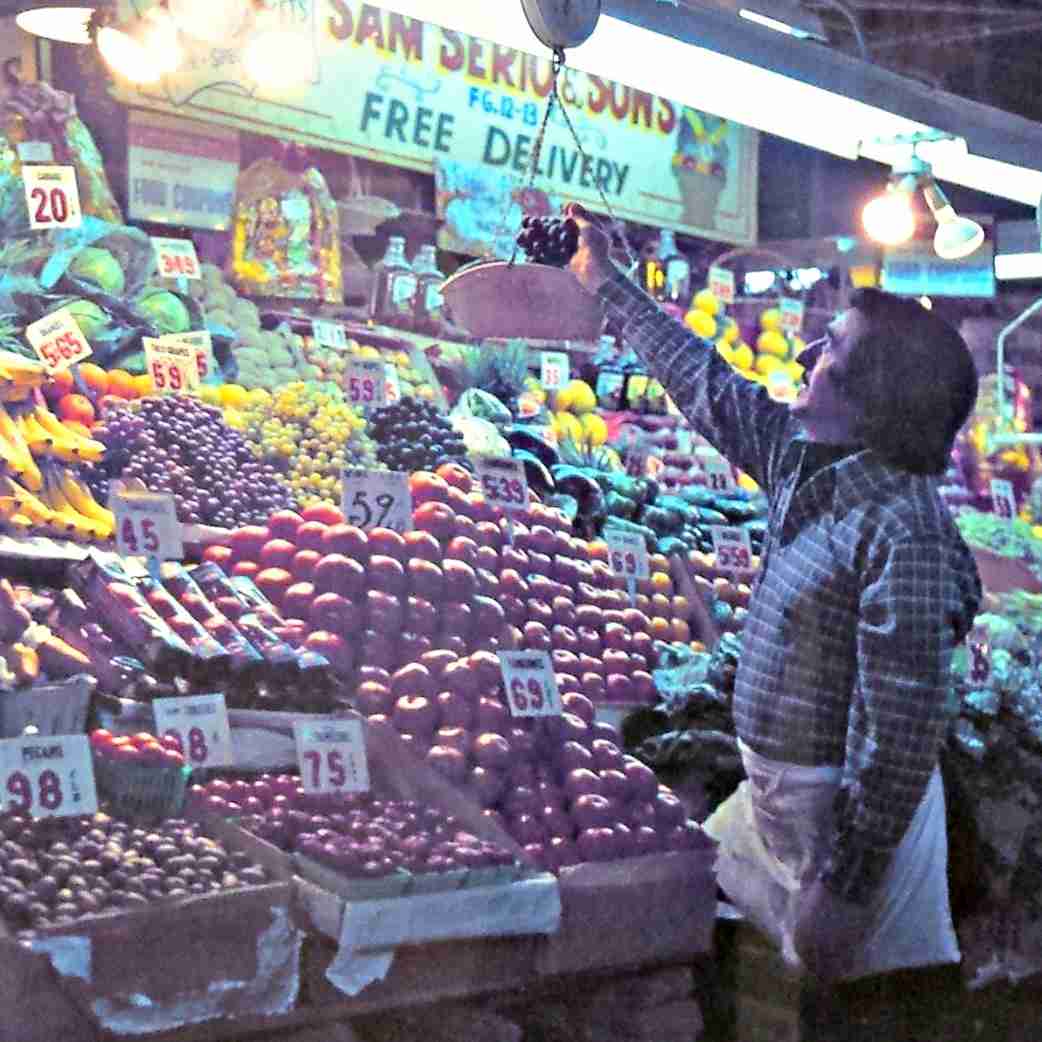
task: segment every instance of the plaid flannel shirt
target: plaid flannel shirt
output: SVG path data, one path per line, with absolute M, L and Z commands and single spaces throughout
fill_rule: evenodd
M 935 765 L 947 722 L 946 705 L 952 651 L 970 629 L 981 595 L 976 565 L 938 494 L 936 480 L 893 468 L 871 449 L 859 450 L 799 481 L 807 441 L 788 409 L 733 372 L 709 343 L 689 333 L 620 273 L 610 279 L 599 292 L 607 311 L 695 429 L 767 492 L 770 510 L 761 573 L 747 616 L 734 695 L 734 719 L 739 737 L 762 756 L 798 765 L 841 765 L 842 777 L 822 879 L 837 896 L 862 904 L 873 898 L 922 798 Z

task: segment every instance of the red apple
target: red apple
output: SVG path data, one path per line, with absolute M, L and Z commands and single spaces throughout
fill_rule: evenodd
M 473 568 L 477 568 L 478 558 L 478 543 L 473 539 L 463 536 L 456 536 L 449 541 L 445 551 L 445 558 L 463 561 Z
M 486 808 L 495 806 L 503 792 L 505 785 L 505 775 L 497 769 L 483 766 L 479 764 L 471 768 L 468 774 L 467 784 L 479 805 Z
M 437 632 L 439 619 L 437 609 L 430 601 L 419 597 L 410 596 L 407 600 L 405 622 L 406 628 L 418 634 L 432 636 Z
M 632 697 L 635 702 L 645 704 L 654 702 L 656 697 L 656 690 L 652 674 L 644 670 L 635 670 L 630 675 Z M 631 655 L 631 659 L 636 656 Z
M 534 599 L 545 603 L 549 607 L 558 590 L 558 584 L 546 576 L 530 573 L 527 578 L 530 599 Z
M 658 781 L 653 771 L 643 763 L 631 756 L 625 756 L 624 761 L 624 772 L 630 780 L 633 787 L 632 798 L 636 802 L 654 801 L 658 793 Z
M 605 695 L 605 682 L 603 677 L 599 673 L 589 672 L 584 672 L 580 679 L 582 687 L 582 693 L 589 699 L 594 702 L 603 702 Z
M 401 562 L 390 556 L 373 554 L 369 560 L 366 571 L 370 590 L 375 590 L 401 597 L 406 596 L 408 584 L 405 570 Z
M 383 668 L 369 665 L 364 665 L 359 668 L 358 675 L 359 682 L 372 682 L 380 684 L 389 688 L 391 675 L 389 671 Z
M 263 526 L 247 525 L 234 530 L 228 535 L 228 545 L 232 552 L 232 560 L 236 562 L 244 560 L 256 560 L 262 547 L 271 537 L 269 529 Z
M 295 542 L 298 529 L 305 519 L 299 514 L 289 509 L 284 509 L 274 512 L 268 519 L 267 526 L 272 539 L 283 539 Z
M 399 638 L 399 661 L 405 664 L 416 661 L 424 654 L 433 649 L 433 640 L 431 636 L 417 633 L 409 629 L 404 629 Z
M 443 691 L 438 694 L 436 699 L 439 709 L 441 720 L 444 726 L 468 730 L 473 726 L 475 718 L 475 707 L 468 701 L 466 697 L 455 691 Z
M 451 508 L 440 502 L 431 501 L 423 503 L 413 511 L 413 527 L 418 530 L 428 532 L 442 543 L 447 543 L 455 533 L 455 513 Z
M 365 603 L 369 628 L 383 635 L 380 639 L 389 644 L 387 636 L 399 634 L 403 629 L 404 611 L 400 600 L 394 595 L 378 590 L 371 590 L 366 594 Z
M 495 548 L 479 544 L 477 555 L 477 567 L 484 569 L 497 576 L 500 570 L 499 553 Z
M 358 633 L 363 627 L 362 612 L 355 602 L 350 601 L 336 593 L 325 593 L 316 597 L 312 603 L 308 617 L 313 629 L 327 630 L 346 637 Z
M 528 611 L 524 601 L 518 597 L 511 594 L 501 593 L 499 599 L 507 620 L 517 626 L 523 626 L 528 620 Z
M 619 673 L 609 673 L 605 679 L 605 699 L 616 703 L 633 701 L 633 688 L 629 677 Z
M 306 521 L 298 527 L 295 543 L 299 549 L 311 549 L 323 553 L 327 551 L 323 544 L 323 538 L 328 526 L 318 521 Z
M 271 539 L 262 547 L 257 561 L 262 568 L 283 568 L 288 570 L 297 551 L 296 545 L 291 541 L 284 539 Z
M 453 652 L 445 650 L 433 650 L 424 654 L 419 661 L 429 669 L 431 673 L 436 679 L 440 680 L 449 664 L 458 660 Z
M 401 731 L 424 736 L 431 737 L 440 725 L 438 707 L 435 701 L 419 695 L 403 695 L 396 699 L 392 713 L 392 721 L 395 727 Z
M 468 659 L 462 659 L 447 664 L 442 674 L 441 683 L 443 689 L 452 691 L 468 699 L 476 699 L 479 693 L 478 676 L 472 668 Z
M 579 655 L 580 666 L 582 673 L 591 672 L 603 677 L 605 671 L 603 662 L 601 658 L 588 655 L 581 652 Z
M 325 530 L 322 536 L 322 552 L 326 554 L 337 553 L 354 559 L 364 564 L 368 559 L 370 552 L 368 536 L 361 528 L 341 522 L 330 526 Z
M 657 830 L 653 826 L 641 825 L 635 827 L 631 826 L 633 837 L 633 851 L 636 856 L 657 853 L 663 849 L 663 841 Z
M 486 596 L 475 596 L 472 602 L 472 628 L 474 633 L 479 636 L 498 636 L 507 620 L 503 607 L 495 600 Z
M 528 556 L 526 552 L 510 545 L 503 545 L 500 550 L 500 561 L 502 569 L 515 571 L 520 575 L 527 575 L 530 571 Z M 501 583 L 503 576 L 503 571 L 501 571 Z
M 289 571 L 283 568 L 271 568 L 258 571 L 254 579 L 257 586 L 278 608 L 281 604 L 286 592 L 293 583 L 293 578 Z
M 307 619 L 309 615 L 316 595 L 315 586 L 309 582 L 296 582 L 286 590 L 282 603 L 282 611 L 287 618 Z
M 470 636 L 472 624 L 472 611 L 468 603 L 448 602 L 443 605 L 440 612 L 441 626 L 442 632 L 448 636 L 460 638 L 464 641 Z
M 578 671 L 579 661 L 577 656 L 573 653 L 569 651 L 560 649 L 554 649 L 551 654 L 552 663 L 555 673 L 574 674 Z
M 476 526 L 476 538 L 482 545 L 490 547 L 494 549 L 498 552 L 504 544 L 504 537 L 502 532 L 498 526 L 494 522 L 486 520 L 478 520 Z
M 615 771 L 622 772 L 624 767 L 624 758 L 622 750 L 614 742 L 603 739 L 595 738 L 591 744 L 591 749 L 597 769 L 603 771 Z
M 602 827 L 611 827 L 617 820 L 618 810 L 615 804 L 604 796 L 595 792 L 583 792 L 572 800 L 570 811 L 573 819 L 579 829 Z
M 435 644 L 436 648 L 449 650 L 455 653 L 457 657 L 461 657 L 467 653 L 468 649 L 466 639 L 460 635 L 447 633 L 444 632 L 437 637 Z
M 391 529 L 383 527 L 375 527 L 368 532 L 368 543 L 370 555 L 379 555 L 391 557 L 403 564 L 409 557 L 407 545 L 402 535 Z
M 443 555 L 437 539 L 428 532 L 412 530 L 405 533 L 403 537 L 406 545 L 407 553 L 407 559 L 415 558 L 440 564 Z
M 464 754 L 468 754 L 473 741 L 473 736 L 468 729 L 455 725 L 442 725 L 435 734 L 435 742 L 440 745 L 458 749 Z
M 605 674 L 616 673 L 626 675 L 629 671 L 630 667 L 629 656 L 625 651 L 611 648 L 606 648 L 601 657 L 604 668 Z
M 410 588 L 414 595 L 439 606 L 445 595 L 445 582 L 442 567 L 432 562 L 418 558 L 410 558 L 407 563 L 406 568 Z
M 391 677 L 391 691 L 396 698 L 405 695 L 421 695 L 431 699 L 436 693 L 434 679 L 426 666 L 413 662 L 401 667 Z
M 360 712 L 366 715 L 379 714 L 390 714 L 393 709 L 395 700 L 391 695 L 389 688 L 385 685 L 368 681 L 359 684 L 356 689 L 354 700 Z
M 632 787 L 627 777 L 623 771 L 618 769 L 599 769 L 598 773 L 601 780 L 603 795 L 620 806 L 628 802 L 632 792 Z
M 601 794 L 601 782 L 599 777 L 592 769 L 580 767 L 565 773 L 562 787 L 566 798 L 572 804 L 581 797 Z
M 567 698 L 562 696 L 562 708 L 580 719 L 590 728 L 594 725 L 596 711 L 594 704 L 591 700 L 580 693 L 578 694 L 570 694 Z
M 552 610 L 549 603 L 535 598 L 530 598 L 526 603 L 527 612 L 529 621 L 536 622 L 541 624 L 548 629 L 553 625 L 554 618 Z
M 584 627 L 599 632 L 604 623 L 603 616 L 603 611 L 599 608 L 590 604 L 579 604 L 576 608 L 576 619 L 577 627 Z
M 294 555 L 288 568 L 298 581 L 313 581 L 316 566 L 321 558 L 318 552 L 314 550 L 299 550 Z
M 557 763 L 562 776 L 567 778 L 573 771 L 583 769 L 591 771 L 595 771 L 595 762 L 592 752 L 583 745 L 575 741 L 568 741 L 562 745 L 557 755 Z
M 498 733 L 481 733 L 474 740 L 471 751 L 472 756 L 476 765 L 500 772 L 505 771 L 510 765 L 512 761 L 512 751 L 509 743 L 503 735 Z
M 478 595 L 488 597 L 498 600 L 500 593 L 500 585 L 498 576 L 494 573 L 478 566 L 476 572 L 478 587 Z
M 340 509 L 330 503 L 319 502 L 302 509 L 301 514 L 305 522 L 320 522 L 327 525 L 333 525 L 343 522 L 344 518 Z
M 530 621 L 525 623 L 522 630 L 524 649 L 550 652 L 552 648 L 552 643 L 549 631 L 545 625 L 539 622 Z
M 552 646 L 556 649 L 565 650 L 577 655 L 580 649 L 580 641 L 575 631 L 564 625 L 554 625 L 551 630 L 551 634 Z
M 683 825 L 687 818 L 686 809 L 678 797 L 665 786 L 659 785 L 653 801 L 656 815 L 656 828 L 666 833 L 671 828 Z
M 463 785 L 466 781 L 468 770 L 467 757 L 457 748 L 437 744 L 430 747 L 425 758 L 428 765 L 455 785 Z
M 475 726 L 480 731 L 505 733 L 511 728 L 511 715 L 505 704 L 497 698 L 482 695 L 477 702 L 475 721 Z
M 330 662 L 336 672 L 342 676 L 353 675 L 355 663 L 354 645 L 347 642 L 339 634 L 323 630 L 315 630 L 305 638 L 304 645 L 307 649 L 322 655 Z
M 443 563 L 442 567 L 445 583 L 445 596 L 447 600 L 465 603 L 469 603 L 477 593 L 477 578 L 474 569 L 468 564 L 459 560 L 446 559 Z
M 578 677 L 569 673 L 556 673 L 555 677 L 559 692 L 563 698 L 564 694 L 575 693 L 581 692 L 581 684 Z

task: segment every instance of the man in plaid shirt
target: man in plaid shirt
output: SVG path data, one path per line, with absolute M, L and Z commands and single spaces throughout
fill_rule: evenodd
M 943 794 L 936 764 L 944 735 L 951 654 L 970 629 L 981 595 L 976 566 L 938 494 L 938 477 L 946 469 L 952 444 L 976 398 L 977 378 L 968 350 L 956 331 L 915 302 L 864 290 L 801 357 L 807 381 L 792 406 L 782 405 L 731 370 L 714 349 L 668 316 L 610 263 L 608 238 L 573 204 L 570 212 L 582 229 L 580 247 L 570 266 L 666 389 L 693 427 L 766 491 L 770 505 L 761 576 L 750 605 L 734 696 L 734 719 L 751 783 L 764 767 L 774 785 L 825 768 L 833 782 L 827 802 L 815 811 L 820 829 L 797 886 L 791 931 L 798 960 L 821 980 L 959 959 L 946 900 Z M 885 918 L 895 888 L 909 892 L 916 874 L 932 878 L 930 896 L 945 906 L 935 928 L 948 942 L 922 953 L 914 945 L 859 961 L 858 954 Z M 800 849 L 802 823 L 786 819 L 785 802 L 771 821 L 771 791 L 764 792 L 750 817 L 773 855 Z M 940 820 L 940 852 L 914 866 L 900 846 L 927 826 L 916 813 Z M 913 905 L 905 919 L 926 914 Z M 886 948 L 903 947 L 889 936 Z

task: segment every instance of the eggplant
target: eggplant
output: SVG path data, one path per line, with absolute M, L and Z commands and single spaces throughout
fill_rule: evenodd
M 579 503 L 580 512 L 585 515 L 604 513 L 604 498 L 599 484 L 579 468 L 563 465 L 552 467 L 551 473 L 558 493 L 574 497 Z
M 511 457 L 523 463 L 529 487 L 535 490 L 541 497 L 552 494 L 556 489 L 556 483 L 550 471 L 538 456 L 524 449 L 514 449 Z
M 530 427 L 522 424 L 515 424 L 506 428 L 503 432 L 512 449 L 526 451 L 537 457 L 545 468 L 551 469 L 560 464 L 560 458 L 556 449 Z

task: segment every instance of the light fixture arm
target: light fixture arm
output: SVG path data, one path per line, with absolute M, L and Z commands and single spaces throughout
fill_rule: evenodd
M 996 398 L 999 423 L 1004 425 L 1007 419 L 1006 412 L 1004 369 L 1005 343 L 1009 336 L 1034 315 L 1042 309 L 1042 298 L 1039 298 L 1002 329 L 997 338 L 996 351 Z M 993 434 L 988 440 L 989 452 L 1000 447 L 1017 444 L 1042 443 L 1042 434 L 1033 434 L 1010 432 Z
M 844 15 L 851 25 L 862 59 L 867 62 L 872 60 L 857 15 L 841 0 L 817 0 L 817 4 L 831 7 Z

